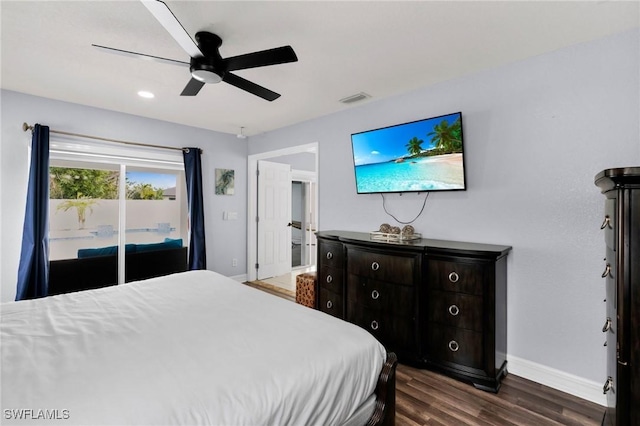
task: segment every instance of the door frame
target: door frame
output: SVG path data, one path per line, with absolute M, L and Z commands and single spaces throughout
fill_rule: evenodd
M 247 199 L 247 261 L 246 265 L 247 269 L 246 273 L 248 282 L 256 280 L 257 274 L 255 266 L 257 259 L 257 239 L 258 237 L 256 220 L 258 212 L 257 199 L 258 195 L 257 174 L 256 176 L 258 160 L 273 160 L 278 157 L 295 154 L 306 153 L 314 154 L 315 160 L 316 191 L 315 189 L 316 205 L 315 217 L 319 223 L 318 210 L 318 194 L 319 190 L 318 167 L 319 161 L 318 142 L 306 144 L 270 151 L 249 155 L 247 158 L 248 163 L 247 168 L 247 180 L 248 184 Z

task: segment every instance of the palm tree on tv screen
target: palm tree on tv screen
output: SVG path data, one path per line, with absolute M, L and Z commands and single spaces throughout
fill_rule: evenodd
M 461 122 L 459 118 L 450 126 L 447 120 L 443 120 L 435 126 L 433 131 L 426 135 L 431 137 L 431 141 L 436 148 L 442 150 L 447 153 L 461 151 L 462 146 Z
M 412 155 L 417 155 L 421 153 L 422 151 L 422 147 L 421 145 L 424 141 L 414 136 L 406 145 L 408 152 Z

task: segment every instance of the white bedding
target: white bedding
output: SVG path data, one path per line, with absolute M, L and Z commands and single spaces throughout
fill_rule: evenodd
M 386 357 L 385 349 L 365 330 L 322 313 L 258 291 L 211 271 L 193 271 L 134 283 L 29 301 L 0 304 L 2 424 L 114 424 L 308 425 L 339 425 L 349 418 L 374 391 L 378 375 Z M 34 418 L 32 422 L 15 419 L 18 415 Z M 43 420 L 42 416 L 56 417 L 61 420 Z

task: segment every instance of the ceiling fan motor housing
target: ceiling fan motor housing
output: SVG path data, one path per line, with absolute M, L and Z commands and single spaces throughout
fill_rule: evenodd
M 221 82 L 224 76 L 224 71 L 216 67 L 213 58 L 209 57 L 198 57 L 196 58 L 191 58 L 190 65 L 190 71 L 193 78 L 204 83 L 217 83 Z
M 197 32 L 195 36 L 198 47 L 204 56 L 200 57 L 192 57 L 190 63 L 190 69 L 192 77 L 204 83 L 218 83 L 223 80 L 225 72 L 222 58 L 218 50 L 222 43 L 222 39 L 215 34 L 205 31 Z

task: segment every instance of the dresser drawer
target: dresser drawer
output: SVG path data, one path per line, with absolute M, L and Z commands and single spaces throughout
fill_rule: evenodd
M 429 285 L 433 289 L 477 295 L 483 295 L 483 283 L 491 279 L 488 275 L 491 270 L 487 264 L 459 262 L 435 259 L 427 259 L 427 273 Z
M 342 268 L 344 260 L 344 254 L 343 247 L 342 243 L 337 242 L 333 242 L 322 240 L 318 240 L 318 265 L 332 267 Z
M 397 316 L 407 316 L 411 317 L 415 316 L 415 287 L 387 283 L 351 274 L 347 276 L 347 298 L 350 304 L 357 304 L 375 310 L 391 313 Z
M 431 359 L 437 362 L 446 362 L 458 364 L 467 367 L 478 369 L 483 369 L 483 344 L 482 333 L 458 328 L 449 327 L 438 325 L 432 325 L 428 340 L 428 351 L 431 355 Z
M 373 335 L 386 347 L 387 351 L 406 350 L 414 350 L 416 346 L 415 323 L 414 319 L 403 317 L 399 317 L 360 306 L 355 309 L 350 309 L 347 315 L 347 320 L 367 330 Z
M 328 267 L 323 267 L 319 269 L 318 278 L 318 283 L 319 287 L 336 293 L 343 294 L 343 270 L 338 268 Z
M 338 294 L 327 290 L 320 287 L 319 296 L 319 304 L 318 309 L 324 312 L 339 318 L 344 319 L 344 303 L 342 294 Z
M 483 300 L 481 296 L 471 295 L 434 290 L 428 293 L 428 321 L 454 327 L 467 329 L 482 332 L 483 328 Z
M 420 270 L 420 255 L 406 254 L 397 254 L 391 255 L 347 246 L 348 258 L 347 270 L 352 274 L 375 279 L 381 281 L 391 282 L 399 284 L 410 285 L 414 285 L 416 272 Z

